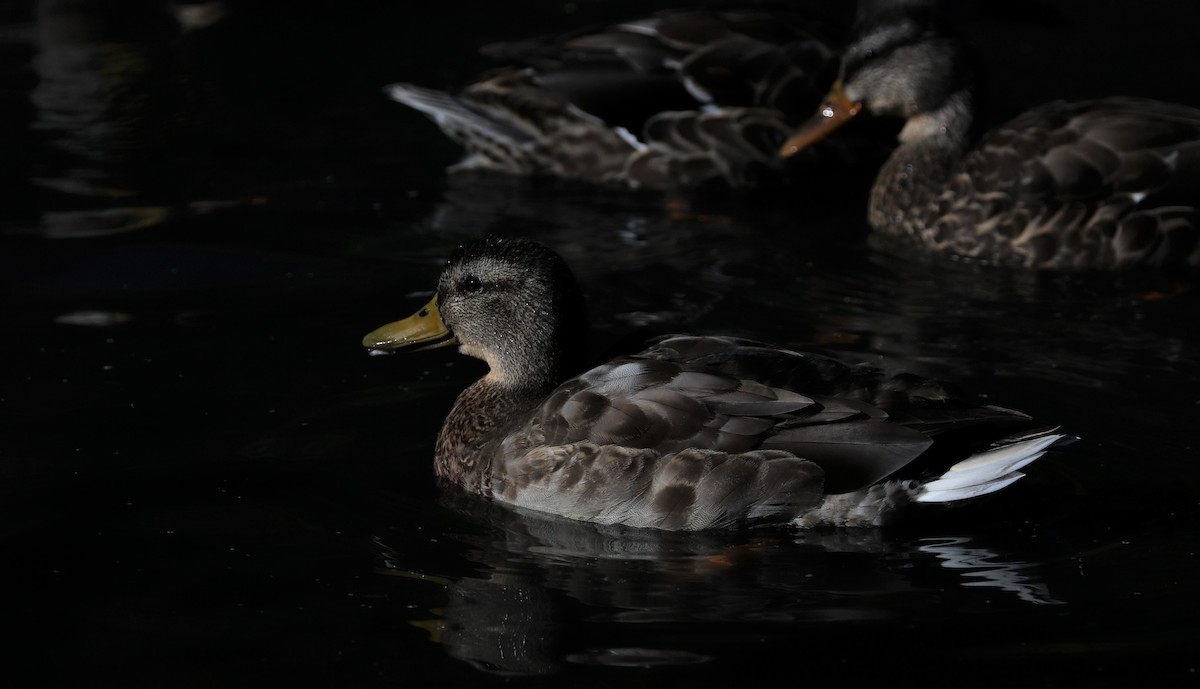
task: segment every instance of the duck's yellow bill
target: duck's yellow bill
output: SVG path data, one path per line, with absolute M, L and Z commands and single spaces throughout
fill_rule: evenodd
M 853 102 L 846 96 L 840 79 L 834 85 L 818 112 L 797 128 L 793 134 L 780 149 L 780 156 L 788 157 L 823 139 L 862 111 L 862 103 Z
M 442 320 L 435 295 L 429 302 L 412 316 L 381 326 L 364 337 L 361 343 L 373 353 L 386 353 L 406 349 L 412 351 L 419 351 L 455 345 L 459 343 Z

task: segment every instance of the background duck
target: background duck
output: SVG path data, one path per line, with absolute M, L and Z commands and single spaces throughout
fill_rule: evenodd
M 413 316 L 373 331 L 362 341 L 371 351 L 416 350 L 458 344 L 461 352 L 485 360 L 490 372 L 459 395 L 435 444 L 435 474 L 461 489 L 512 505 L 584 521 L 675 530 L 696 530 L 772 522 L 802 526 L 879 526 L 909 502 L 950 502 L 994 492 L 1022 477 L 1018 470 L 1067 438 L 1013 410 L 977 405 L 945 385 L 909 374 L 888 376 L 873 368 L 733 337 L 675 336 L 660 339 L 638 354 L 620 357 L 571 378 L 584 367 L 587 330 L 581 293 L 566 263 L 550 249 L 533 241 L 492 236 L 461 248 L 446 264 L 433 300 Z
M 1113 98 L 1075 102 L 1057 101 L 1035 108 L 977 138 L 975 132 L 974 69 L 962 43 L 941 26 L 930 2 L 874 6 L 860 16 L 856 39 L 844 52 L 841 75 L 816 115 L 798 129 L 781 151 L 785 157 L 803 149 L 861 112 L 903 118 L 898 146 L 880 170 L 870 195 L 868 221 L 877 234 L 913 243 L 930 250 L 990 263 L 1049 269 L 1089 268 L 1110 269 L 1141 265 L 1200 264 L 1200 109 L 1141 98 Z
M 756 186 L 779 178 L 787 166 L 804 169 L 865 157 L 878 163 L 884 150 L 879 139 L 837 141 L 826 154 L 814 152 L 808 161 L 783 161 L 776 152 L 789 133 L 816 107 L 834 79 L 838 66 L 839 24 L 808 11 L 805 15 L 757 10 L 735 11 L 673 10 L 647 18 L 562 36 L 486 46 L 482 52 L 504 65 L 455 95 L 402 82 L 385 87 L 390 97 L 424 113 L 467 152 L 454 169 L 485 170 L 520 175 L 536 175 L 649 189 L 692 188 L 714 182 L 733 187 Z

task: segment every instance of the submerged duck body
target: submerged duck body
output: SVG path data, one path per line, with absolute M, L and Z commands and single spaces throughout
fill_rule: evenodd
M 672 336 L 655 341 L 646 351 L 616 359 L 572 377 L 582 366 L 579 343 L 586 335 L 580 293 L 561 257 L 542 245 L 525 240 L 489 238 L 464 248 L 446 264 L 434 300 L 414 316 L 374 331 L 363 340 L 371 350 L 420 349 L 451 344 L 489 364 L 490 372 L 459 395 L 441 430 L 435 449 L 435 473 L 458 488 L 507 504 L 584 521 L 673 530 L 700 530 L 770 523 L 800 526 L 880 526 L 911 502 L 953 502 L 993 492 L 1022 477 L 1019 469 L 1069 439 L 1015 411 L 976 404 L 944 385 L 912 375 L 886 375 L 876 369 L 739 338 L 711 336 Z
M 505 65 L 455 94 L 404 83 L 392 84 L 384 90 L 395 100 L 423 112 L 467 152 L 455 169 L 486 170 L 518 175 L 543 175 L 592 183 L 654 189 L 691 188 L 715 181 L 734 187 L 750 186 L 780 173 L 786 163 L 775 153 L 792 128 L 816 106 L 836 75 L 838 63 L 828 23 L 797 15 L 762 11 L 675 10 L 642 19 L 560 37 L 486 46 L 483 52 Z
M 1148 99 L 1119 97 L 1079 102 L 1059 101 L 1040 106 L 979 137 L 975 137 L 973 78 L 962 45 L 932 19 L 907 9 L 904 14 L 877 14 L 863 19 L 859 37 L 845 52 L 842 73 L 818 114 L 796 132 L 782 150 L 785 155 L 803 148 L 861 112 L 900 117 L 905 121 L 897 147 L 880 171 L 870 194 L 868 221 L 875 233 L 934 251 L 988 263 L 1047 269 L 1119 269 L 1137 266 L 1200 265 L 1200 109 Z

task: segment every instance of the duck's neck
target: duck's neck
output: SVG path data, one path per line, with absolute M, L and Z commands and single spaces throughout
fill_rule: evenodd
M 927 213 L 927 206 L 945 187 L 956 164 L 973 138 L 974 116 L 972 97 L 968 90 L 953 93 L 937 110 L 916 114 L 908 120 L 898 136 L 900 144 L 881 168 L 872 189 L 869 205 L 869 222 L 874 229 L 891 234 L 911 235 L 923 226 L 922 216 Z
M 503 437 L 515 420 L 538 405 L 550 389 L 511 388 L 484 377 L 465 389 L 457 398 L 441 429 L 435 450 L 435 474 L 472 492 L 485 493 L 490 482 L 491 460 L 494 450 L 493 441 Z
M 564 360 L 575 361 L 571 357 L 543 350 L 536 359 L 538 365 L 502 367 L 493 362 L 491 372 L 465 389 L 456 400 L 442 427 L 435 449 L 435 473 L 469 491 L 486 494 L 491 482 L 492 458 L 498 450 L 497 444 L 527 418 L 527 413 L 537 407 L 564 378 L 577 370 L 568 370 L 559 363 Z M 518 375 L 505 376 L 507 370 Z

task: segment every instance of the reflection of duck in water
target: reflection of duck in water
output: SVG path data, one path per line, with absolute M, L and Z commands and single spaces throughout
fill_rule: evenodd
M 378 329 L 363 339 L 371 350 L 422 349 L 452 344 L 490 364 L 490 373 L 459 395 L 436 444 L 436 474 L 465 490 L 509 504 L 586 521 L 675 530 L 697 530 L 766 522 L 820 525 L 876 526 L 908 502 L 949 502 L 997 491 L 1021 477 L 1019 469 L 1065 438 L 1013 411 L 974 405 L 938 383 L 909 375 L 886 377 L 875 370 L 736 338 L 680 336 L 661 340 L 642 353 L 613 360 L 573 379 L 568 377 L 583 368 L 586 328 L 581 294 L 566 264 L 551 249 L 527 240 L 488 237 L 462 249 L 446 264 L 435 298 L 413 317 Z
M 860 36 L 844 53 L 842 73 L 817 115 L 799 129 L 782 150 L 785 156 L 800 151 L 861 112 L 902 118 L 906 122 L 899 136 L 900 143 L 878 174 L 869 202 L 868 221 L 877 234 L 914 243 L 924 248 L 992 263 L 1038 268 L 1120 268 L 1138 265 L 1200 264 L 1200 109 L 1132 97 L 1080 102 L 1053 102 L 1032 110 L 974 140 L 973 80 L 961 44 L 940 30 L 933 20 L 908 7 L 871 15 L 859 28 Z
M 1002 547 L 964 536 L 907 540 L 880 529 L 806 530 L 794 541 L 778 530 L 685 533 L 592 524 L 506 508 L 449 490 L 442 495 L 452 521 L 460 515 L 465 521 L 451 531 L 471 565 L 469 575 L 443 578 L 408 570 L 408 549 L 395 550 L 381 542 L 384 574 L 395 578 L 395 587 L 445 586 L 444 599 L 437 595 L 425 611 L 405 609 L 412 625 L 426 630 L 447 654 L 485 672 L 504 675 L 542 675 L 560 671 L 565 663 L 650 666 L 689 664 L 711 660 L 714 650 L 725 659 L 736 657 L 746 637 L 739 624 L 773 623 L 781 634 L 802 635 L 807 625 L 886 624 L 932 610 L 942 598 L 947 606 L 960 606 L 967 590 L 993 602 L 1002 590 L 1011 603 L 1055 604 L 1035 562 L 1014 558 Z M 580 614 L 585 616 L 590 632 L 576 633 Z M 715 636 L 726 640 L 718 646 L 711 644 Z
M 405 83 L 388 86 L 389 97 L 425 113 L 448 135 L 467 150 L 457 167 L 658 189 L 695 186 L 714 180 L 733 186 L 748 186 L 779 174 L 785 164 L 775 153 L 794 126 L 814 108 L 836 74 L 837 60 L 825 22 L 778 12 L 677 10 L 569 36 L 489 46 L 483 52 L 508 64 L 454 95 Z M 859 149 L 838 144 L 841 156 Z M 861 152 L 873 155 L 878 147 L 867 145 Z

